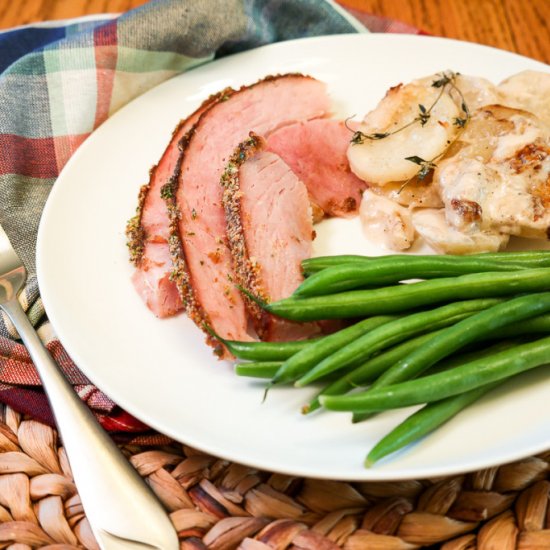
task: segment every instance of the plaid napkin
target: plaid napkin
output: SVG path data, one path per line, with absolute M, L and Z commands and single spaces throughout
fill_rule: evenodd
M 136 434 L 148 430 L 146 426 L 119 408 L 78 370 L 57 339 L 45 316 L 37 285 L 35 265 L 36 234 L 42 209 L 58 174 L 79 145 L 108 117 L 127 102 L 168 78 L 224 55 L 279 41 L 308 36 L 356 32 L 419 32 L 402 24 L 354 11 L 354 16 L 329 0 L 154 0 L 117 18 L 106 16 L 69 23 L 59 22 L 41 26 L 24 27 L 0 34 L 0 222 L 27 268 L 30 279 L 19 300 L 50 351 L 82 398 L 95 412 L 103 426 L 110 431 Z M 0 401 L 49 424 L 53 419 L 38 377 L 26 350 L 17 340 L 17 333 L 4 315 L 0 321 Z

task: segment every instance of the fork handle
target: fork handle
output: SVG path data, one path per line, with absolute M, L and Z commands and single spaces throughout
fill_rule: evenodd
M 80 399 L 44 346 L 15 297 L 1 306 L 13 322 L 37 369 L 47 395 L 56 420 L 85 511 L 94 530 L 99 529 L 126 540 L 145 543 L 164 549 L 178 549 L 177 534 L 165 511 L 156 497 L 99 424 L 89 409 Z

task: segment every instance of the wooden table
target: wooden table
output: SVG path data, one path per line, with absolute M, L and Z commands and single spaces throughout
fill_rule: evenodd
M 481 43 L 511 51 L 550 63 L 550 0 L 339 0 L 342 4 L 377 14 L 401 20 L 422 29 L 430 34 Z M 66 18 L 105 12 L 122 12 L 145 3 L 144 0 L 0 0 L 0 29 L 37 21 Z

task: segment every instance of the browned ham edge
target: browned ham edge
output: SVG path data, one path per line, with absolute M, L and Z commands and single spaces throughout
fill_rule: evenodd
M 127 242 L 130 258 L 130 262 L 137 268 L 141 267 L 146 240 L 149 236 L 146 228 L 142 222 L 146 201 L 152 189 L 160 186 L 154 184 L 158 168 L 169 154 L 171 149 L 176 146 L 181 138 L 182 132 L 188 124 L 188 119 L 180 121 L 172 133 L 170 141 L 158 163 L 149 169 L 149 181 L 141 186 L 138 195 L 138 203 L 136 209 L 136 213 L 127 223 L 126 232 Z M 198 109 L 202 109 L 205 104 L 209 103 L 210 97 Z
M 145 200 L 151 183 L 141 185 L 138 195 L 138 203 L 136 209 L 136 214 L 127 221 L 126 231 L 127 245 L 129 253 L 129 260 L 136 268 L 140 267 L 144 249 L 145 235 L 145 231 L 141 223 L 142 214 Z
M 239 285 L 254 295 L 265 301 L 269 299 L 260 282 L 259 265 L 250 259 L 247 249 L 242 220 L 242 214 L 241 201 L 242 195 L 239 178 L 239 171 L 241 166 L 265 146 L 265 141 L 259 136 L 251 132 L 248 140 L 241 142 L 231 157 L 227 166 L 221 178 L 221 182 L 224 189 L 223 194 L 223 203 L 226 217 L 228 242 L 233 260 L 233 268 Z M 244 295 L 246 307 L 252 318 L 256 330 L 261 338 L 265 337 L 267 329 L 269 315 L 255 302 Z
M 171 278 L 172 265 L 169 250 L 169 222 L 165 204 L 161 197 L 161 189 L 173 172 L 179 156 L 178 143 L 204 112 L 227 94 L 225 90 L 206 99 L 197 110 L 184 120 L 180 121 L 172 133 L 170 141 L 157 164 L 149 170 L 149 182 L 140 188 L 135 216 L 128 221 L 126 229 L 127 243 L 130 259 L 136 269 L 132 278 L 134 287 L 149 309 L 158 317 L 166 317 L 177 313 L 183 306 L 176 287 Z
M 226 215 L 228 241 L 233 260 L 233 267 L 237 281 L 242 288 L 266 301 L 283 298 L 292 293 L 302 280 L 301 261 L 311 255 L 311 245 L 313 229 L 307 189 L 281 158 L 270 152 L 264 151 L 266 144 L 264 139 L 251 132 L 250 137 L 239 145 L 231 157 L 221 178 L 221 182 L 224 188 L 223 203 Z M 276 340 L 303 339 L 319 332 L 318 324 L 311 323 L 294 323 L 268 314 L 253 301 L 244 295 L 245 303 L 260 337 L 265 340 Z M 272 233 L 273 217 L 277 220 L 278 231 Z M 281 220 L 279 209 L 283 210 L 286 216 Z M 285 269 L 280 271 L 281 264 Z
M 172 268 L 171 279 L 176 285 L 186 313 L 196 325 L 200 327 L 206 334 L 206 343 L 214 348 L 214 352 L 217 356 L 229 358 L 227 351 L 205 328 L 212 326 L 209 317 L 197 301 L 193 292 L 189 270 L 187 265 L 182 241 L 179 231 L 179 226 L 181 215 L 176 202 L 176 192 L 179 183 L 183 159 L 187 146 L 195 131 L 196 123 L 183 137 L 179 142 L 180 154 L 173 174 L 169 180 L 162 188 L 161 195 L 166 204 L 170 223 L 169 249 L 172 260 Z M 225 89 L 225 98 L 233 92 Z
M 201 115 L 194 127 L 180 143 L 181 161 L 164 194 L 168 201 L 171 220 L 170 246 L 175 270 L 174 275 L 186 304 L 186 312 L 200 328 L 211 327 L 224 339 L 250 340 L 256 337 L 242 297 L 236 288 L 231 255 L 228 245 L 220 179 L 229 158 L 238 144 L 246 138 L 251 129 L 262 135 L 295 121 L 325 116 L 331 107 L 324 84 L 310 77 L 294 74 L 272 76 L 228 94 Z M 216 351 L 223 356 L 227 351 L 217 346 Z
M 204 112 L 221 98 L 227 95 L 230 90 L 226 89 L 221 92 L 212 95 L 202 102 L 200 106 L 188 117 L 180 121 L 172 133 L 170 141 L 158 163 L 151 167 L 149 171 L 149 181 L 141 186 L 138 195 L 138 203 L 136 209 L 136 213 L 127 223 L 126 231 L 127 241 L 127 246 L 129 250 L 130 261 L 134 266 L 139 267 L 143 258 L 144 243 L 148 235 L 146 230 L 143 226 L 142 221 L 145 203 L 149 193 L 154 186 L 157 171 L 174 146 L 179 146 L 180 141 L 185 137 L 185 133 L 192 128 L 202 113 Z

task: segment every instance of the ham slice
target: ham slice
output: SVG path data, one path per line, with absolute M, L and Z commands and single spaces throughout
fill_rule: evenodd
M 207 324 L 225 339 L 248 340 L 256 336 L 249 323 L 243 298 L 236 288 L 231 255 L 227 242 L 225 213 L 222 203 L 222 190 L 220 178 L 234 149 L 247 138 L 250 130 L 262 136 L 285 125 L 301 120 L 307 120 L 325 115 L 331 107 L 324 83 L 296 73 L 265 78 L 253 85 L 230 94 L 207 110 L 182 142 L 182 161 L 168 200 L 171 213 L 174 242 L 179 240 L 179 246 L 171 248 L 176 278 L 187 307 L 187 313 L 202 329 Z M 224 350 L 218 348 L 219 353 L 223 355 Z
M 347 152 L 353 132 L 348 129 L 343 121 L 331 119 L 317 119 L 286 126 L 270 134 L 267 139 L 267 149 L 277 154 L 283 159 L 306 186 L 312 202 L 316 205 L 328 216 L 350 217 L 357 214 L 361 200 L 362 192 L 368 185 L 351 172 L 347 158 Z
M 223 201 L 226 214 L 228 238 L 236 279 L 243 288 L 267 301 L 279 300 L 290 295 L 303 280 L 301 261 L 311 256 L 313 234 L 312 214 L 306 187 L 278 155 L 264 150 L 266 141 L 252 132 L 250 138 L 239 145 L 230 159 L 221 181 L 224 188 Z M 319 331 L 318 326 L 312 323 L 294 323 L 269 315 L 250 300 L 244 300 L 255 322 L 255 328 L 262 339 L 276 341 L 306 338 Z
M 141 187 L 136 214 L 128 223 L 126 231 L 131 260 L 136 268 L 131 280 L 138 293 L 148 307 L 156 316 L 161 318 L 170 316 L 182 309 L 183 305 L 176 284 L 170 280 L 172 262 L 168 242 L 170 231 L 170 223 L 166 205 L 161 196 L 161 190 L 173 174 L 180 155 L 178 144 L 183 137 L 192 127 L 202 114 L 224 95 L 225 91 L 210 97 L 192 114 L 186 119 L 181 121 L 174 130 L 171 139 L 160 160 L 150 171 L 150 181 Z

